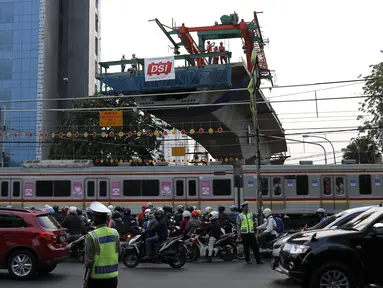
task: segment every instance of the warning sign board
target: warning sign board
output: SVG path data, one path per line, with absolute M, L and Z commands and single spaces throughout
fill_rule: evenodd
M 123 115 L 122 111 L 100 111 L 99 117 L 100 127 L 108 127 L 119 126 L 123 126 Z
M 181 156 L 181 157 L 186 155 L 186 148 L 184 147 L 172 147 L 172 156 Z

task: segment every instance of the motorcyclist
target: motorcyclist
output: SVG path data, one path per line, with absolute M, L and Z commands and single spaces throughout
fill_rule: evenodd
M 225 207 L 221 205 L 219 205 L 218 209 L 219 213 L 219 217 L 218 220 L 220 227 L 223 228 L 225 227 L 227 221 L 230 221 L 231 223 L 231 220 L 227 214 L 225 212 Z
M 154 207 L 154 205 L 150 202 L 147 203 L 149 209 L 153 209 Z
M 69 214 L 64 220 L 62 223 L 62 227 L 67 229 L 68 234 L 69 234 L 68 238 L 68 242 L 71 242 L 77 239 L 85 232 L 83 220 L 77 215 L 77 208 L 73 206 L 69 208 Z
M 145 212 L 145 221 L 143 225 L 143 227 L 148 233 L 149 237 L 155 236 L 150 232 L 147 231 L 152 228 L 156 225 L 157 225 L 157 222 L 155 218 L 154 213 L 151 209 L 146 209 Z
M 109 205 L 108 208 L 109 210 L 113 213 L 115 209 L 113 205 Z
M 169 205 L 164 205 L 162 209 L 164 212 L 164 214 L 168 227 L 174 226 L 175 224 L 173 219 L 173 207 Z
M 149 232 L 155 233 L 155 235 L 146 239 L 145 241 L 146 249 L 146 255 L 147 256 L 143 257 L 147 259 L 151 257 L 154 258 L 156 257 L 156 249 L 153 250 L 154 253 L 152 253 L 153 246 L 157 243 L 161 242 L 166 240 L 168 236 L 168 228 L 166 224 L 166 220 L 164 218 L 164 212 L 160 210 L 156 210 L 154 215 L 157 222 L 157 223 L 158 224 L 153 227 L 148 229 L 148 233 Z
M 219 213 L 215 211 L 211 211 L 209 219 L 210 217 L 211 223 L 206 227 L 206 232 L 209 236 L 208 248 L 209 250 L 208 258 L 208 262 L 212 262 L 212 255 L 215 243 L 216 243 L 217 239 L 219 239 L 222 233 L 219 223 L 218 224 Z
M 108 212 L 108 217 L 107 226 L 110 228 L 114 228 L 116 227 L 116 223 L 113 219 L 112 214 L 113 216 L 113 212 Z M 109 207 L 108 209 L 111 211 L 111 210 Z
M 84 228 L 87 224 L 87 220 L 85 216 L 84 216 L 82 211 L 81 209 L 77 209 L 77 213 L 78 215 L 82 220 L 84 224 Z
M 122 219 L 124 223 L 124 232 L 127 233 L 132 232 L 133 228 L 137 226 L 137 222 L 135 218 L 131 214 L 131 209 L 129 208 L 125 208 L 124 210 L 124 214 Z
M 182 215 L 183 219 L 180 224 L 180 233 L 183 234 L 185 233 L 186 228 L 187 224 L 190 220 L 191 216 L 191 213 L 187 210 L 185 211 L 184 211 Z
M 142 207 L 142 211 L 138 216 L 137 221 L 140 227 L 141 226 L 142 228 L 144 221 L 145 223 L 145 211 L 150 208 L 149 207 L 148 205 L 143 205 Z
M 115 227 L 114 227 L 120 234 L 124 232 L 124 223 L 121 217 L 121 213 L 120 212 L 115 210 L 112 215 L 112 219 L 113 219 L 115 223 Z
M 60 224 L 63 220 L 64 219 L 62 214 L 60 210 L 58 205 L 55 205 L 51 208 L 53 208 L 55 212 L 54 213 L 54 217 Z
M 203 216 L 203 218 L 202 216 L 204 222 L 209 222 L 210 220 L 210 218 L 209 218 L 212 211 L 213 211 L 212 208 L 213 207 L 207 207 L 205 208 L 205 212 Z
M 120 206 L 116 206 L 114 209 L 114 211 L 118 211 L 121 215 L 124 213 L 124 208 Z
M 188 222 L 185 229 L 185 232 L 189 234 L 193 234 L 197 231 L 195 230 L 202 228 L 203 225 L 200 219 L 199 218 L 199 214 L 197 210 L 194 210 L 191 214 L 191 218 Z
M 259 242 L 261 246 L 265 247 L 267 243 L 268 243 L 274 239 L 279 235 L 277 231 L 276 232 L 277 224 L 272 214 L 272 213 L 271 209 L 267 208 L 265 208 L 263 212 L 265 218 L 265 222 L 261 225 L 257 227 L 257 229 L 263 231 L 259 237 Z
M 191 214 L 194 210 L 194 207 L 190 205 L 189 205 L 186 210 L 188 210 Z
M 229 217 L 236 227 L 236 220 L 238 216 L 239 215 L 238 210 L 236 205 L 231 205 L 230 208 L 230 212 Z
M 178 205 L 177 208 L 177 210 L 175 214 L 174 213 L 175 224 L 178 226 L 180 226 L 180 224 L 183 219 L 182 214 L 184 211 L 184 206 L 182 205 Z
M 321 222 L 327 219 L 327 217 L 325 209 L 321 208 L 319 208 L 316 212 L 317 216 L 318 214 L 319 222 Z

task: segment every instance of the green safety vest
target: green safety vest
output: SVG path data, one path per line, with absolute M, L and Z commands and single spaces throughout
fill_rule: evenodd
M 96 253 L 90 279 L 105 279 L 116 278 L 118 275 L 118 269 L 119 259 L 117 243 L 119 236 L 118 232 L 114 229 L 105 226 L 97 229 L 88 233 L 89 236 L 93 239 Z
M 240 233 L 243 234 L 254 233 L 254 227 L 253 214 L 250 212 L 246 214 L 242 213 L 240 215 L 241 222 L 240 229 Z

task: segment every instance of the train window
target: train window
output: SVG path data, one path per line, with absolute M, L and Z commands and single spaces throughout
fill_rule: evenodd
M 273 191 L 275 196 L 281 196 L 282 194 L 281 182 L 281 178 L 277 177 L 275 178 L 273 178 Z
M 107 197 L 107 181 L 100 181 L 99 184 L 99 196 L 102 197 Z
M 361 195 L 368 195 L 372 193 L 371 180 L 371 175 L 359 175 L 359 191 Z
M 20 197 L 21 193 L 21 183 L 19 181 L 15 181 L 14 183 L 13 181 L 13 197 Z
M 344 182 L 344 178 L 342 177 L 336 177 L 335 180 L 336 187 L 335 185 L 336 191 L 336 195 L 339 196 L 343 196 L 345 193 Z
M 36 196 L 39 197 L 53 197 L 53 181 L 36 181 Z
M 87 196 L 90 197 L 95 197 L 95 182 L 93 181 L 88 181 L 87 184 Z
M 332 184 L 331 177 L 323 177 L 323 181 L 322 179 L 323 184 L 322 187 L 323 191 L 323 195 L 330 196 L 328 195 L 332 195 Z
M 261 178 L 261 188 L 262 194 L 263 196 L 267 196 L 269 192 L 269 179 L 267 178 Z
M 142 180 L 142 196 L 159 196 L 159 180 Z
M 71 195 L 71 181 L 67 180 L 63 181 L 54 181 L 54 196 L 57 197 L 70 197 Z
M 124 180 L 123 183 L 123 195 L 126 196 L 141 196 L 141 180 Z
M 309 180 L 307 175 L 297 175 L 296 178 L 296 194 L 299 195 L 308 195 L 309 193 Z
M 176 183 L 176 196 L 184 196 L 184 181 L 182 180 L 177 180 Z
M 1 197 L 8 197 L 9 183 L 5 181 L 1 182 Z
M 229 179 L 214 179 L 213 182 L 213 195 L 222 196 L 232 195 L 231 194 L 231 180 Z
M 197 194 L 197 189 L 196 180 L 189 180 L 188 183 L 188 192 L 189 196 L 196 196 Z

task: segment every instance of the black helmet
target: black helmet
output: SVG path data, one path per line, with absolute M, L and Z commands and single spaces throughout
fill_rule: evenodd
M 123 208 L 120 206 L 116 206 L 114 210 L 119 212 L 122 213 L 123 212 Z
M 190 205 L 187 207 L 187 209 L 191 214 L 194 210 L 194 207 Z
M 128 215 L 129 217 L 131 214 L 131 209 L 129 208 L 125 208 L 124 210 L 124 214 Z
M 164 217 L 164 211 L 163 211 L 156 209 L 154 212 L 154 216 L 157 218 L 161 218 Z
M 219 205 L 218 210 L 220 212 L 224 212 L 225 211 L 225 207 L 223 205 Z
M 173 207 L 169 205 L 164 205 L 163 208 L 164 212 L 172 213 L 173 211 Z
M 59 206 L 57 205 L 55 205 L 52 207 L 55 212 L 58 212 L 59 210 Z
M 121 217 L 121 215 L 119 211 L 114 211 L 112 215 L 112 219 L 116 219 Z
M 81 216 L 83 215 L 83 211 L 81 209 L 77 209 L 77 213 L 80 217 Z

